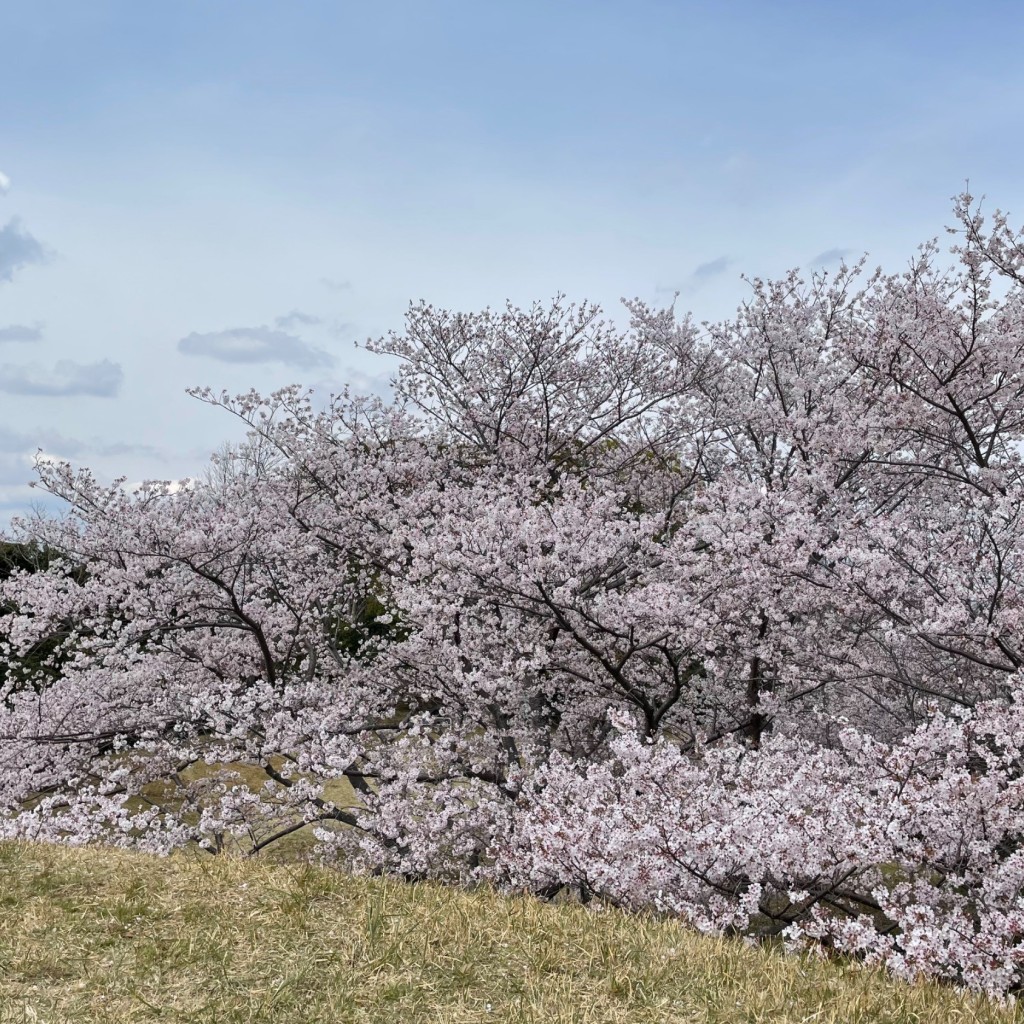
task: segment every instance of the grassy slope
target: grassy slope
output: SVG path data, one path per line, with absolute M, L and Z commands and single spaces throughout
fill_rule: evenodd
M 692 935 L 674 923 L 573 906 L 548 906 L 529 899 L 349 877 L 327 870 L 224 858 L 154 857 L 105 849 L 71 849 L 24 843 L 0 843 L 0 1021 L 92 1022 L 191 1021 L 215 1024 L 318 1022 L 703 1022 L 1004 1022 L 1024 1017 L 944 988 L 902 985 L 860 968 L 783 955 Z

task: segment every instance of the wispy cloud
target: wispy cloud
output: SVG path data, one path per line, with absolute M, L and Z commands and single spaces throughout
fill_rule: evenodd
M 735 261 L 731 258 L 724 255 L 713 260 L 698 264 L 695 269 L 691 272 L 677 284 L 669 284 L 659 283 L 654 286 L 654 296 L 673 295 L 684 295 L 691 296 L 698 291 L 709 281 L 723 274 L 729 267 L 733 266 Z
M 313 403 L 319 408 L 324 408 L 330 394 L 341 394 L 347 386 L 352 393 L 360 395 L 375 395 L 386 400 L 393 399 L 393 390 L 391 384 L 391 373 L 385 372 L 370 374 L 348 366 L 339 377 L 317 381 L 310 387 L 314 393 Z
M 696 267 L 691 276 L 695 280 L 701 281 L 715 277 L 721 274 L 733 264 L 733 260 L 725 256 L 723 256 L 714 260 L 700 264 Z
M 10 178 L 0 170 L 0 195 L 6 195 L 10 189 L 11 183 Z
M 152 445 L 124 442 L 116 442 L 107 444 L 91 442 L 84 446 L 88 451 L 102 457 L 121 456 L 141 456 L 163 461 L 167 458 L 166 453 Z
M 178 350 L 184 354 L 205 356 L 229 363 L 253 363 L 278 362 L 305 368 L 333 366 L 334 359 L 326 352 L 308 345 L 295 335 L 264 326 L 249 328 L 236 328 L 206 333 L 193 333 L 179 340 L 177 344 Z
M 302 325 L 312 326 L 322 323 L 321 318 L 308 314 L 298 310 L 293 310 L 289 314 L 275 318 L 275 325 L 279 328 L 287 330 Z
M 9 342 L 34 342 L 42 340 L 42 325 L 31 326 L 15 324 L 0 328 L 0 343 Z
M 19 366 L 8 364 L 0 366 L 0 391 L 12 394 L 54 397 L 84 395 L 99 397 L 113 397 L 117 395 L 123 380 L 121 365 L 105 360 L 90 364 L 81 364 L 66 359 L 56 362 L 52 372 L 33 366 Z
M 33 477 L 32 463 L 20 455 L 12 455 L 0 452 L 0 487 L 27 485 Z
M 321 277 L 319 283 L 323 286 L 332 291 L 342 291 L 351 289 L 352 285 L 350 281 L 346 280 L 338 280 L 325 277 Z
M 52 430 L 42 430 L 30 433 L 10 430 L 0 426 L 0 453 L 29 453 L 41 448 L 58 452 L 69 457 L 81 455 L 85 448 L 82 442 L 66 437 Z
M 0 229 L 0 281 L 11 281 L 14 273 L 28 265 L 44 263 L 50 258 L 47 248 L 28 232 L 22 229 L 19 218 L 13 218 Z
M 819 267 L 838 263 L 843 260 L 848 256 L 852 254 L 853 250 L 848 248 L 832 248 L 820 253 L 812 259 L 809 265 L 812 267 Z
M 347 340 L 351 339 L 355 324 L 348 321 L 334 321 L 327 329 L 331 336 L 340 340 Z
M 31 443 L 28 435 L 7 429 L 0 425 L 0 453 L 20 452 L 29 447 Z
M 19 453 L 28 457 L 41 450 L 49 456 L 72 458 L 87 456 L 109 457 L 128 456 L 143 457 L 160 461 L 166 460 L 166 453 L 151 445 L 129 442 L 106 442 L 95 438 L 89 439 L 73 438 L 49 428 L 42 428 L 30 431 L 16 431 L 0 426 L 0 454 Z

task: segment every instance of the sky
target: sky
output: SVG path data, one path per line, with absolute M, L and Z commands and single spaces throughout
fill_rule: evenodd
M 794 266 L 808 274 L 868 255 L 868 265 L 901 271 L 923 240 L 945 237 L 953 196 L 965 186 L 1024 225 L 1024 95 L 1024 7 L 1016 2 L 876 2 L 601 0 L 407 0 L 209 0 L 154 4 L 128 0 L 0 0 L 0 526 L 35 507 L 59 507 L 29 485 L 37 453 L 91 468 L 101 480 L 175 479 L 201 475 L 212 451 L 242 434 L 234 419 L 185 395 L 190 385 L 265 393 L 294 382 L 325 394 L 344 385 L 385 395 L 396 362 L 356 346 L 402 329 L 410 301 L 466 312 L 553 300 L 598 302 L 610 319 L 626 327 L 625 297 L 690 311 L 697 321 L 726 319 L 749 294 L 745 276 L 778 277 Z

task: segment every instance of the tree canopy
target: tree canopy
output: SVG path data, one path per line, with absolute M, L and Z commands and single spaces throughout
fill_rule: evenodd
M 465 314 L 412 305 L 404 330 L 370 346 L 401 359 L 392 402 L 343 392 L 318 410 L 299 386 L 270 395 L 193 393 L 247 423 L 250 440 L 186 488 L 150 481 L 132 494 L 62 462 L 39 465 L 40 484 L 69 504 L 67 516 L 20 523 L 18 538 L 52 554 L 39 566 L 16 565 L 0 585 L 0 657 L 23 668 L 4 678 L 0 716 L 0 835 L 115 842 L 160 851 L 191 842 L 216 851 L 227 834 L 248 838 L 255 852 L 304 825 L 315 825 L 321 854 L 352 869 L 476 881 L 548 894 L 567 884 L 629 906 L 668 909 L 702 929 L 825 942 L 912 976 L 924 972 L 995 992 L 1016 991 L 1024 976 L 1022 789 L 1024 622 L 1024 236 L 964 194 L 956 199 L 955 266 L 943 267 L 937 242 L 925 243 L 902 273 L 865 272 L 864 265 L 752 284 L 750 297 L 729 321 L 704 325 L 632 300 L 628 331 L 616 330 L 588 303 Z M 262 789 L 235 785 L 243 767 L 264 773 Z M 340 778 L 354 796 L 342 806 L 324 794 Z

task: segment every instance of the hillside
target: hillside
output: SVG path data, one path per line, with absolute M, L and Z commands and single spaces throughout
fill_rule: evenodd
M 906 986 L 855 966 L 803 958 L 692 935 L 677 924 L 570 905 L 545 905 L 530 899 L 350 877 L 327 870 L 238 859 L 177 856 L 165 859 L 101 848 L 75 849 L 0 842 L 0 1022 L 184 1021 L 235 1024 L 334 1022 L 666 1022 L 908 1022 L 1005 1022 L 1024 1019 L 1012 1010 L 935 985 Z

